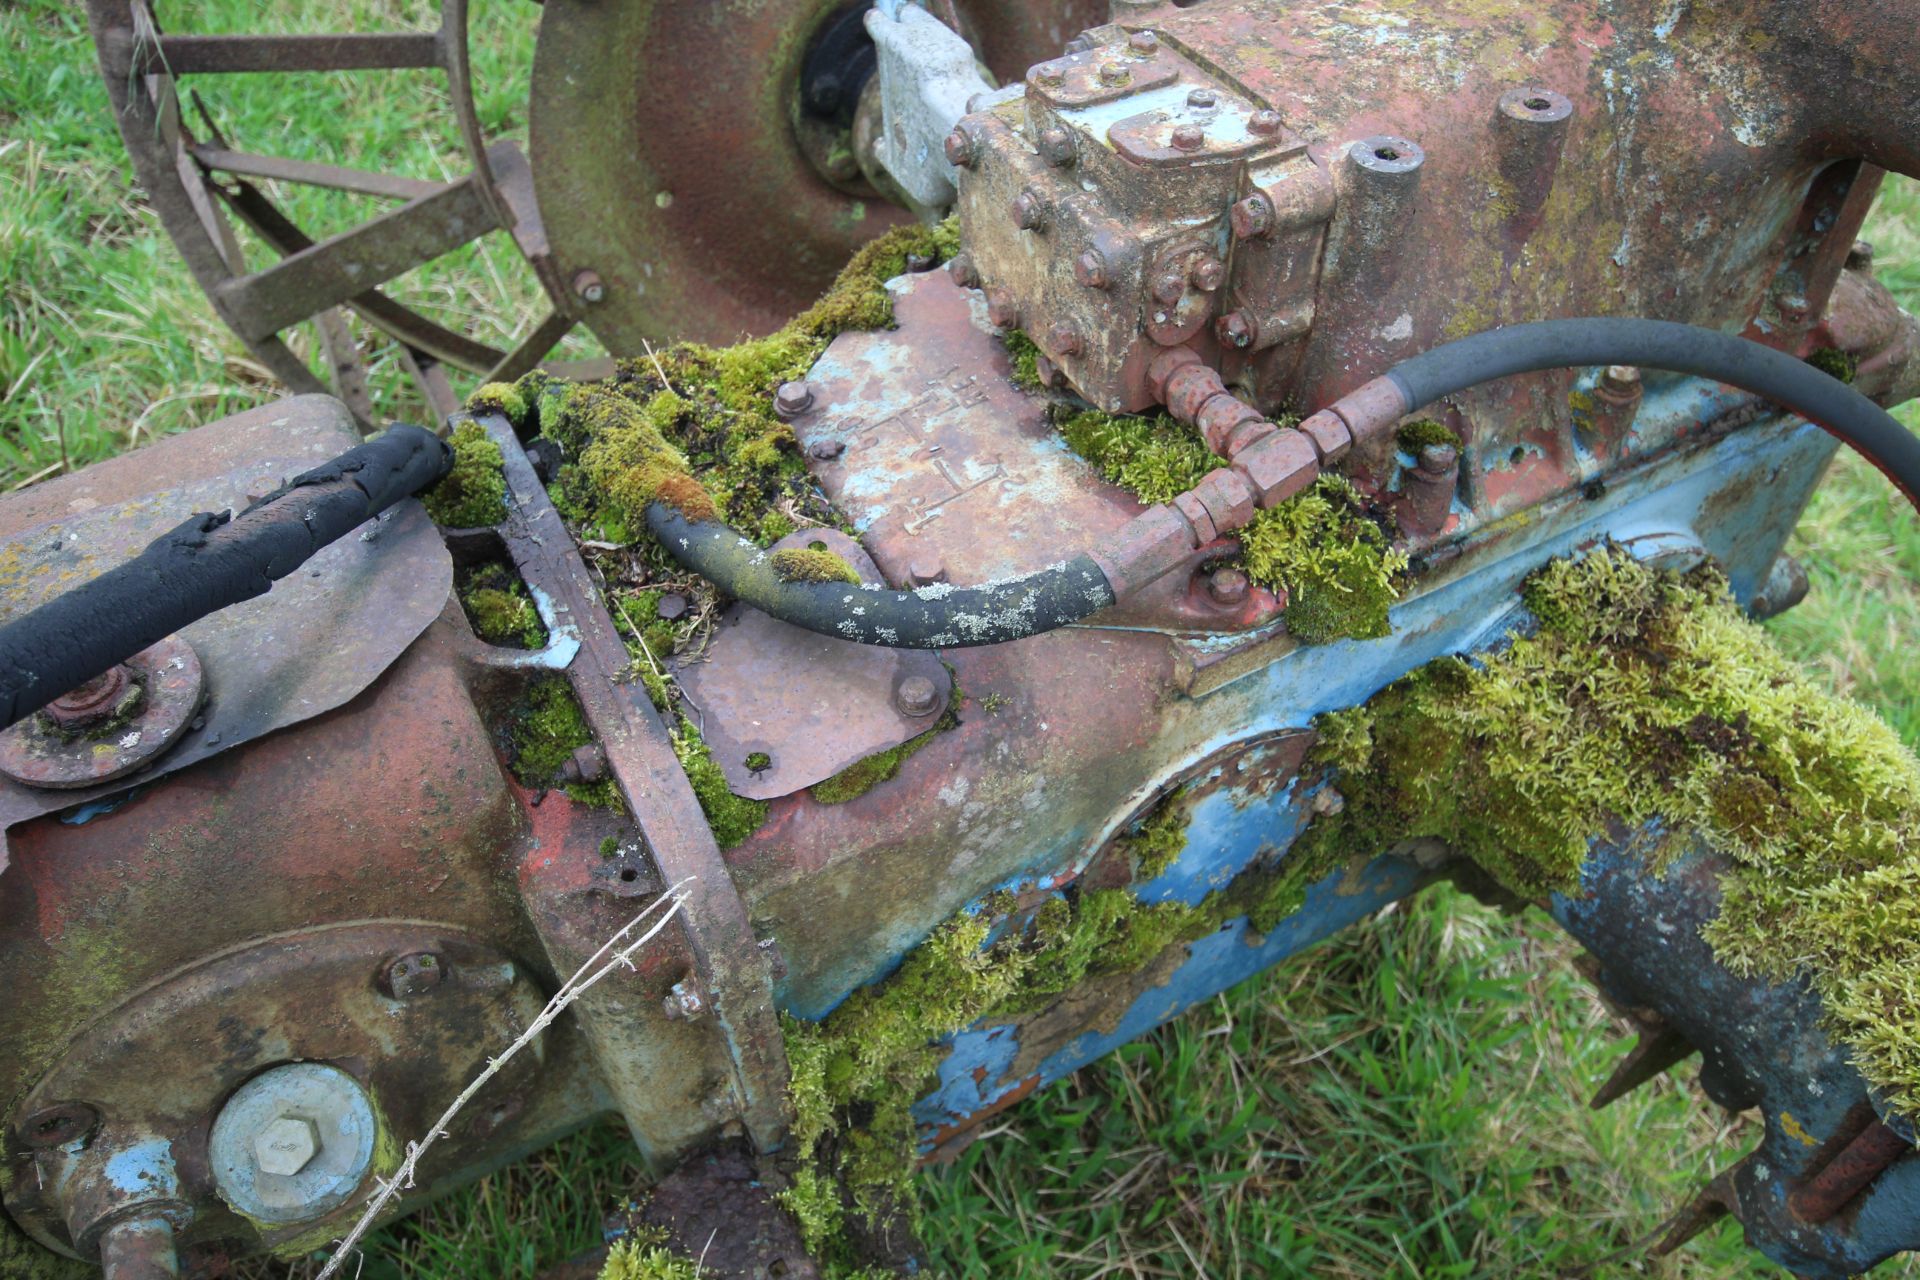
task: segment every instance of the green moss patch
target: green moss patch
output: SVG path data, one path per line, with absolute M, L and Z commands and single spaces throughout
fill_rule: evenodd
M 810 548 L 788 548 L 773 552 L 770 557 L 771 565 L 776 576 L 785 582 L 824 583 L 839 582 L 858 586 L 862 582 L 858 573 L 844 558 L 829 550 Z
M 1455 432 L 1440 422 L 1430 419 L 1420 419 L 1400 426 L 1395 440 L 1402 450 L 1416 455 L 1424 448 L 1431 446 L 1444 446 L 1458 448 L 1462 442 Z
M 512 722 L 510 734 L 513 751 L 512 770 L 523 786 L 549 789 L 559 785 L 558 774 L 575 750 L 593 741 L 585 715 L 564 676 L 553 675 L 540 678 L 529 687 L 525 703 Z M 567 795 L 577 802 L 616 809 L 624 808 L 612 779 L 593 783 L 577 783 L 563 786 Z
M 506 488 L 501 451 L 478 423 L 464 422 L 456 427 L 449 439 L 454 461 L 448 475 L 420 496 L 432 518 L 439 525 L 452 528 L 474 528 L 495 526 L 506 518 Z
M 1815 351 L 1806 358 L 1806 362 L 1842 382 L 1850 384 L 1854 381 L 1858 371 L 1859 361 L 1857 355 L 1835 348 L 1823 348 Z
M 1286 622 L 1290 633 L 1302 644 L 1313 645 L 1346 638 L 1376 638 L 1390 634 L 1389 609 L 1396 599 L 1408 561 L 1392 547 L 1384 519 L 1370 510 L 1356 490 L 1341 477 L 1324 476 L 1310 489 L 1256 517 L 1235 535 L 1242 542 L 1246 572 L 1255 583 L 1287 592 Z M 1207 450 L 1196 434 L 1167 416 L 1131 417 L 1089 410 L 1057 416 L 1057 425 L 1070 446 L 1095 466 L 1102 476 L 1147 503 L 1164 503 L 1190 488 L 1225 462 Z
M 1022 331 L 1010 328 L 1002 333 L 1001 340 L 1008 352 L 1011 362 L 1011 380 L 1015 385 L 1027 390 L 1040 390 L 1042 385 L 1038 369 L 1038 361 L 1041 353 L 1037 345 Z
M 717 843 L 723 849 L 734 847 L 746 839 L 766 821 L 769 806 L 764 802 L 734 795 L 730 790 L 725 777 L 695 725 L 684 716 L 680 716 L 674 739 L 676 754 L 708 821 Z
M 597 1280 L 699 1280 L 700 1270 L 695 1262 L 672 1253 L 664 1244 L 664 1232 L 640 1230 L 631 1238 L 614 1243 Z
M 476 635 L 492 644 L 534 650 L 542 648 L 546 642 L 546 630 L 524 584 L 504 564 L 486 563 L 461 572 L 456 581 L 456 594 Z
M 953 678 L 947 708 L 928 730 L 896 746 L 866 757 L 831 777 L 813 785 L 808 792 L 817 803 L 831 805 L 848 803 L 894 777 L 905 762 L 933 740 L 935 735 L 959 725 L 958 712 L 966 697 L 958 681 Z
M 1781 981 L 1804 971 L 1824 1000 L 1834 1034 L 1851 1048 L 1863 1074 L 1909 1113 L 1920 1113 L 1920 935 L 1907 924 L 1920 913 L 1920 764 L 1883 722 L 1858 705 L 1823 691 L 1786 659 L 1732 601 L 1724 579 L 1708 568 L 1681 575 L 1651 570 L 1611 547 L 1576 561 L 1555 562 L 1530 579 L 1523 594 L 1540 628 L 1473 662 L 1445 658 L 1390 686 L 1365 706 L 1322 717 L 1319 758 L 1340 768 L 1345 810 L 1316 822 L 1295 846 L 1315 857 L 1369 854 L 1412 836 L 1441 839 L 1526 898 L 1575 888 L 1591 841 L 1617 820 L 1634 826 L 1663 818 L 1674 835 L 1651 855 L 1656 869 L 1681 836 L 1701 836 L 1734 860 L 1720 915 L 1707 932 L 1718 958 L 1738 973 Z

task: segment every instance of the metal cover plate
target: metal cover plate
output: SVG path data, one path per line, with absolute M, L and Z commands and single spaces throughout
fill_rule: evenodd
M 792 794 L 931 729 L 949 700 L 952 679 L 935 653 L 858 644 L 804 630 L 737 602 L 725 612 L 702 661 L 684 664 L 675 672 L 697 710 L 701 731 L 733 794 L 753 799 L 770 799 Z M 832 529 L 800 530 L 775 544 L 778 549 L 820 542 L 854 566 L 865 581 L 880 582 L 879 572 L 857 543 Z M 935 712 L 911 717 L 896 709 L 894 691 L 900 682 L 915 675 L 933 682 Z M 747 767 L 748 756 L 764 752 L 770 762 L 758 771 Z
M 323 550 L 266 594 L 202 619 L 181 631 L 204 667 L 208 694 L 203 719 L 149 768 L 97 788 L 44 792 L 0 778 L 0 831 L 32 817 L 102 797 L 179 769 L 241 743 L 340 706 L 366 688 L 442 612 L 451 588 L 452 560 L 422 507 L 410 500 Z M 345 406 L 326 395 L 296 396 L 177 435 L 0 501 L 0 624 L 25 614 L 47 599 L 126 560 L 197 511 L 238 510 L 290 477 L 344 451 L 360 440 Z

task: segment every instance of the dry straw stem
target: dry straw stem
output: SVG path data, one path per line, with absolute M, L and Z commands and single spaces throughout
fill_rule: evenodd
M 612 936 L 558 991 L 523 1033 L 502 1053 L 493 1059 L 452 1102 L 421 1141 L 408 1144 L 406 1157 L 390 1179 L 376 1180 L 378 1190 L 351 1231 L 342 1239 L 316 1280 L 329 1280 L 339 1272 L 360 1241 L 399 1191 L 412 1188 L 417 1163 L 439 1137 L 444 1136 L 452 1120 L 498 1071 L 533 1040 L 580 996 L 619 967 L 634 968 L 633 957 L 681 911 L 687 898 L 686 887 L 695 877 L 688 877 L 670 887 Z M 665 903 L 672 903 L 641 937 L 615 951 L 615 946 Z

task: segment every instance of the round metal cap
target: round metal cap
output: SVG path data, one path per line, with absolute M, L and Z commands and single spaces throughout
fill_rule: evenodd
M 317 1220 L 352 1200 L 371 1172 L 378 1125 L 370 1098 L 360 1084 L 344 1071 L 319 1063 L 292 1063 L 267 1070 L 241 1086 L 221 1110 L 212 1127 L 208 1152 L 218 1193 L 237 1213 L 276 1226 Z

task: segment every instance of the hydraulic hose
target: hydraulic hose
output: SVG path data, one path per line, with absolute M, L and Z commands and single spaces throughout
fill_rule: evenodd
M 1116 597 L 1106 575 L 1086 553 L 1019 578 L 966 587 L 935 584 L 908 591 L 847 584 L 782 580 L 774 570 L 770 555 L 721 522 L 691 522 L 670 506 L 656 502 L 647 507 L 648 528 L 678 561 L 733 596 L 781 620 L 818 633 L 863 643 L 900 648 L 959 648 L 1007 642 L 1056 629 L 1113 604 Z
M 1626 365 L 1689 374 L 1728 384 L 1767 398 L 1827 430 L 1877 466 L 1916 507 L 1920 509 L 1920 440 L 1881 407 L 1848 385 L 1787 353 L 1718 331 L 1669 321 L 1628 318 L 1573 318 L 1524 323 L 1488 331 L 1439 346 L 1392 367 L 1382 378 L 1400 392 L 1403 404 L 1394 419 L 1468 387 L 1517 374 L 1557 368 Z M 1360 401 L 1363 388 L 1342 401 Z
M 140 555 L 53 599 L 0 628 L 0 728 L 5 728 L 183 627 L 221 609 L 261 595 L 327 545 L 394 504 L 444 478 L 453 462 L 448 446 L 429 430 L 398 424 L 380 435 L 297 477 L 236 515 L 200 512 L 151 543 Z

